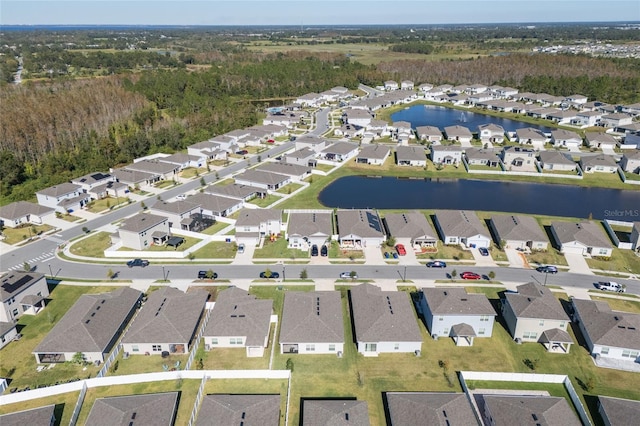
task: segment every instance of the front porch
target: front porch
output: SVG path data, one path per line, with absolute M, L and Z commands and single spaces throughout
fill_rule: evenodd
M 574 343 L 570 335 L 565 331 L 558 328 L 553 328 L 555 329 L 546 330 L 542 333 L 539 342 L 542 343 L 549 353 L 558 353 L 565 354 L 569 353 L 571 345 Z

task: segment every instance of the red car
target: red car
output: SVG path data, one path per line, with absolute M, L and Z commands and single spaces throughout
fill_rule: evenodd
M 460 274 L 460 276 L 462 279 L 473 280 L 480 280 L 481 278 L 482 277 L 478 274 L 473 272 L 464 272 Z
M 271 144 L 275 143 L 275 140 L 271 139 L 270 139 L 266 141 L 268 142 L 267 143 Z
M 406 255 L 406 251 L 404 246 L 401 244 L 397 244 L 396 247 L 395 247 L 398 254 L 398 255 L 402 256 Z

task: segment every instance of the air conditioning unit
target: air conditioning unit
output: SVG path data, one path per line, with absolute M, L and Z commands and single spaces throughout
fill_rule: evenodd
M 421 357 L 421 350 L 416 350 L 415 353 L 416 357 Z
M 340 358 L 342 358 L 343 354 L 342 351 L 338 351 L 337 353 L 337 357 Z
M 522 342 L 521 338 L 516 338 L 515 340 L 516 344 L 522 344 Z
M 432 334 L 433 341 L 434 340 L 438 340 L 439 336 L 438 335 L 434 333 L 435 334 Z
M 211 348 L 209 344 L 205 344 L 205 349 L 206 351 L 210 351 Z

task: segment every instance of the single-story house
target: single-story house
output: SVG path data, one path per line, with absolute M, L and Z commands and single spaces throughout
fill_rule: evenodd
M 517 286 L 517 292 L 506 291 L 501 301 L 502 315 L 509 331 L 514 340 L 525 342 L 538 342 L 543 344 L 549 352 L 568 353 L 573 340 L 567 332 L 570 319 L 559 301 L 548 288 L 537 283 L 530 282 Z
M 122 182 L 112 181 L 107 182 L 107 183 L 94 187 L 87 192 L 91 198 L 96 200 L 111 197 L 117 198 L 126 196 L 126 194 L 130 192 L 128 185 Z
M 81 187 L 84 192 L 88 192 L 95 187 L 111 182 L 115 180 L 114 176 L 108 173 L 95 172 L 71 180 L 71 183 L 81 186 Z
M 427 157 L 424 148 L 420 146 L 397 146 L 396 151 L 396 164 L 400 166 L 404 166 L 425 167 L 426 165 Z
M 388 91 L 391 90 L 397 90 L 399 87 L 398 83 L 395 81 L 389 80 L 384 82 L 384 89 Z
M 502 126 L 491 123 L 478 126 L 478 134 L 479 138 L 482 142 L 499 143 L 504 142 L 505 132 Z
M 640 362 L 640 314 L 612 310 L 607 302 L 572 298 L 573 320 L 579 327 L 584 338 L 589 351 L 593 357 L 604 357 L 614 359 L 619 361 Z
M 385 223 L 390 235 L 394 237 L 398 243 L 406 243 L 411 246 L 416 245 L 427 247 L 436 247 L 438 238 L 436 233 L 424 214 L 416 210 L 401 213 L 387 213 L 383 219 Z
M 453 165 L 461 164 L 463 150 L 461 146 L 449 145 L 431 145 L 431 157 L 433 164 Z
M 256 170 L 288 176 L 289 176 L 293 182 L 301 181 L 311 175 L 311 168 L 307 165 L 304 166 L 285 162 L 266 162 L 256 168 Z
M 531 128 L 520 128 L 516 130 L 516 140 L 519 144 L 524 145 L 531 145 L 534 149 L 538 150 L 542 149 L 548 140 L 547 136 L 539 129 Z
M 430 142 L 440 142 L 443 138 L 442 132 L 438 127 L 432 126 L 417 126 L 416 129 L 416 133 L 419 140 Z
M 467 127 L 458 125 L 453 126 L 448 126 L 444 128 L 444 132 L 448 140 L 461 142 L 462 143 L 470 143 L 473 138 L 471 131 Z
M 606 426 L 625 425 L 629 425 L 635 423 L 640 416 L 640 401 L 598 395 L 598 411 L 603 421 Z
M 385 232 L 379 215 L 377 211 L 364 209 L 348 210 L 339 209 L 336 214 L 337 227 L 340 245 L 344 249 L 355 249 L 359 250 L 365 247 L 377 247 L 382 245 L 386 238 Z
M 115 344 L 134 314 L 143 294 L 139 291 L 128 287 L 121 287 L 110 292 L 95 294 L 82 294 L 78 300 L 65 314 L 37 346 L 33 352 L 37 363 L 59 363 L 73 360 L 76 353 L 81 353 L 84 360 L 88 362 L 103 362 Z
M 358 401 L 354 399 L 303 399 L 299 425 L 319 426 L 324 425 L 340 425 L 369 426 L 370 424 L 367 401 Z
M 587 145 L 591 148 L 599 148 L 601 149 L 606 148 L 612 150 L 616 148 L 618 143 L 617 139 L 613 136 L 607 133 L 595 132 L 586 132 L 585 137 Z
M 568 124 L 577 119 L 577 112 L 570 110 L 554 110 L 546 113 L 545 118 L 554 122 L 558 124 Z
M 284 156 L 283 159 L 286 163 L 290 164 L 294 164 L 302 166 L 315 167 L 317 162 L 315 159 L 316 152 L 309 148 L 302 148 Z
M 144 172 L 133 170 L 131 170 L 124 168 L 116 169 L 111 171 L 115 177 L 117 182 L 125 184 L 132 188 L 145 186 L 150 185 L 160 180 L 160 175 L 153 173 Z
M 311 92 L 298 97 L 294 103 L 306 107 L 311 107 L 320 105 L 323 101 L 323 97 L 319 94 L 314 92 Z
M 339 354 L 344 352 L 344 328 L 341 295 L 339 291 L 328 291 L 298 292 L 294 291 L 285 293 L 281 326 L 279 335 L 280 353 L 321 354 Z
M 243 200 L 206 193 L 198 193 L 189 197 L 188 200 L 189 201 L 200 206 L 200 213 L 205 216 L 214 217 L 226 217 L 232 214 L 236 211 L 242 208 L 244 204 Z
M 581 426 L 581 422 L 565 398 L 552 396 L 506 395 L 482 394 L 478 399 L 479 411 L 484 425 L 506 425 L 527 424 L 551 426 Z
M 17 337 L 18 333 L 16 327 L 17 323 L 0 321 L 0 349 L 7 345 L 11 342 Z M 0 415 L 0 421 L 2 418 Z
M 333 214 L 331 210 L 325 211 L 293 212 L 289 213 L 288 224 L 287 230 L 285 236 L 288 242 L 288 248 L 297 248 L 301 250 L 308 250 L 314 245 L 321 246 L 331 239 L 333 232 L 333 226 L 332 222 Z
M 576 132 L 570 131 L 563 129 L 556 129 L 551 132 L 551 141 L 554 146 L 558 146 L 575 149 L 579 148 L 582 144 L 582 138 Z
M 535 150 L 518 146 L 506 146 L 502 149 L 501 158 L 507 170 L 528 171 L 536 171 L 536 157 L 535 159 L 536 152 Z
M 247 426 L 251 425 L 270 426 L 279 426 L 280 422 L 280 410 L 281 396 L 278 394 L 210 394 L 204 396 L 200 405 L 195 426 L 221 426 L 246 424 Z
M 620 126 L 632 124 L 633 116 L 625 113 L 614 113 L 610 114 L 603 115 L 601 119 L 601 123 L 606 127 L 616 128 Z
M 468 165 L 479 165 L 491 167 L 499 167 L 500 163 L 500 160 L 495 150 L 491 149 L 477 148 L 467 148 L 464 154 Z
M 163 245 L 170 236 L 169 218 L 148 213 L 140 213 L 124 220 L 118 230 L 119 237 L 123 246 L 137 250 L 143 250 L 152 245 Z
M 362 127 L 366 127 L 370 123 L 374 116 L 368 111 L 361 109 L 356 109 L 350 108 L 343 111 L 342 118 L 343 123 L 357 126 Z
M 44 426 L 54 426 L 56 423 L 55 411 L 56 405 L 53 404 L 49 405 L 15 412 L 11 412 L 0 415 L 0 424 L 7 426 L 35 425 Z
M 86 421 L 86 425 L 101 425 L 107 423 L 114 425 L 127 425 L 131 426 L 138 425 L 173 426 L 175 421 L 179 398 L 179 392 L 167 392 L 161 393 L 140 394 L 99 398 L 95 400 Z
M 610 257 L 614 247 L 598 222 L 585 221 L 577 223 L 572 222 L 555 221 L 551 223 L 551 231 L 554 238 L 562 253 L 571 253 L 601 257 Z
M 257 187 L 267 191 L 274 191 L 282 187 L 291 182 L 291 177 L 286 175 L 253 169 L 250 169 L 246 171 L 234 176 L 235 183 L 241 185 L 247 185 Z
M 327 160 L 335 161 L 340 162 L 345 161 L 357 155 L 358 151 L 358 145 L 353 143 L 343 142 L 338 142 L 328 146 L 320 152 L 321 157 Z
M 239 213 L 235 224 L 236 230 L 236 241 L 239 243 L 244 243 L 252 245 L 257 245 L 261 238 L 267 237 L 271 235 L 278 235 L 282 229 L 282 211 L 275 209 L 251 209 L 243 208 Z
M 355 337 L 358 352 L 366 356 L 377 356 L 381 353 L 411 353 L 420 354 L 422 346 L 422 336 L 417 322 L 412 304 L 407 293 L 396 291 L 383 291 L 378 287 L 371 284 L 360 284 L 349 289 Z
M 90 196 L 84 192 L 81 186 L 67 182 L 44 189 L 36 192 L 38 204 L 55 209 L 56 211 L 64 214 L 84 207 L 90 200 Z
M 255 186 L 233 183 L 235 184 L 223 185 L 210 185 L 206 187 L 204 192 L 209 194 L 223 196 L 223 197 L 234 198 L 243 201 L 248 201 L 258 196 L 266 196 L 266 190 Z
M 2 303 L 2 309 L 0 309 L 0 322 L 14 323 L 23 315 L 36 315 L 45 305 L 45 300 L 49 293 L 47 282 L 44 274 L 37 272 L 11 271 L 0 276 L 0 299 Z
M 55 209 L 38 204 L 24 201 L 18 201 L 0 207 L 0 225 L 9 228 L 13 228 L 27 224 L 40 225 L 55 217 Z
M 531 216 L 502 214 L 492 216 L 489 223 L 492 231 L 496 239 L 496 243 L 503 248 L 539 250 L 547 250 L 549 243 L 546 234 L 535 219 Z
M 594 156 L 582 156 L 580 159 L 580 163 L 581 167 L 585 173 L 616 173 L 618 166 L 614 157 L 610 155 L 603 154 L 599 154 Z
M 196 155 L 181 153 L 177 153 L 164 157 L 158 158 L 159 161 L 172 164 L 178 165 L 181 170 L 191 167 L 196 168 L 201 168 L 206 167 L 207 163 L 207 157 L 203 155 Z
M 622 157 L 620 161 L 620 167 L 626 172 L 640 174 L 640 150 L 632 150 L 634 151 L 625 152 Z
M 298 150 L 304 148 L 308 148 L 312 150 L 317 153 L 319 153 L 331 144 L 329 141 L 323 138 L 316 136 L 309 135 L 305 135 L 300 137 L 295 140 L 295 149 Z
M 496 313 L 485 294 L 477 293 L 468 293 L 463 287 L 438 287 L 436 288 L 423 288 L 419 294 L 421 307 L 429 333 L 435 340 L 439 337 L 452 337 L 457 346 L 472 346 L 475 337 L 491 337 Z
M 121 342 L 123 350 L 132 355 L 160 355 L 163 351 L 172 354 L 185 354 L 189 352 L 191 344 L 197 332 L 197 328 L 208 298 L 208 293 L 203 290 L 190 291 L 186 293 L 176 288 L 166 286 L 152 292 L 129 327 Z
M 197 156 L 203 156 L 210 160 L 223 160 L 227 158 L 227 153 L 226 149 L 223 149 L 219 143 L 208 140 L 194 144 L 187 147 L 187 154 Z
M 414 82 L 409 80 L 405 80 L 401 81 L 401 89 L 406 90 L 413 90 L 414 88 Z
M 273 305 L 273 301 L 268 299 L 259 299 L 243 290 L 236 287 L 230 287 L 219 293 L 203 335 L 206 350 L 218 348 L 246 348 L 246 357 L 262 357 L 265 349 L 268 345 L 269 334 Z
M 434 223 L 444 244 L 461 244 L 467 247 L 484 248 L 490 247 L 491 241 L 490 233 L 482 224 L 476 213 L 472 211 L 456 210 L 436 210 Z
M 361 164 L 382 165 L 386 161 L 389 156 L 390 152 L 390 147 L 386 145 L 376 144 L 370 144 L 364 146 L 361 150 L 356 157 L 355 162 Z
M 577 163 L 574 161 L 566 154 L 556 150 L 551 150 L 547 151 L 539 151 L 538 157 L 542 170 L 569 171 L 575 171 L 577 167 Z
M 191 197 L 187 200 L 180 200 L 172 202 L 160 201 L 153 204 L 149 209 L 150 213 L 167 218 L 169 228 L 180 228 L 180 224 L 183 219 L 191 217 L 192 215 L 200 213 L 201 209 L 200 204 L 194 202 L 194 201 Z
M 477 420 L 470 402 L 465 393 L 417 392 L 385 392 L 386 411 L 389 416 L 389 426 L 413 426 L 436 425 L 478 425 Z
M 177 175 L 180 170 L 180 166 L 176 164 L 163 162 L 159 160 L 147 160 L 145 159 L 125 166 L 125 169 L 142 172 L 151 173 L 160 177 L 160 180 L 170 180 L 177 176 Z

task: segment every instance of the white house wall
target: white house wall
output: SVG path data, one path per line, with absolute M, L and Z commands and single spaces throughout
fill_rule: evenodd
M 357 342 L 358 352 L 366 356 L 377 356 L 381 353 L 414 353 L 417 351 L 421 351 L 422 347 L 422 342 Z M 365 351 L 366 345 L 368 343 L 373 343 L 377 346 L 375 352 Z

